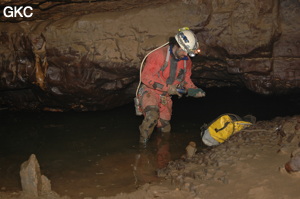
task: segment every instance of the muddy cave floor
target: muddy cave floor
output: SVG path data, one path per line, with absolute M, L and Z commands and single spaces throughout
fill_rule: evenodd
M 18 174 L 20 164 L 27 159 L 31 153 L 35 153 L 40 164 L 42 174 L 46 176 L 51 180 L 52 192 L 45 193 L 37 198 L 59 199 L 64 198 L 78 199 L 123 198 L 252 198 L 282 198 L 289 199 L 300 198 L 299 182 L 300 178 L 298 173 L 287 174 L 283 166 L 290 160 L 291 152 L 299 148 L 300 136 L 300 129 L 299 102 L 292 98 L 268 98 L 257 96 L 248 101 L 248 93 L 231 91 L 229 99 L 224 98 L 223 103 L 213 104 L 219 100 L 212 96 L 202 100 L 196 105 L 193 99 L 174 100 L 173 132 L 168 139 L 158 133 L 154 134 L 145 150 L 136 145 L 138 133 L 135 128 L 142 119 L 133 117 L 127 121 L 120 121 L 116 118 L 125 117 L 131 107 L 127 107 L 114 111 L 91 115 L 65 114 L 61 117 L 54 114 L 54 120 L 48 121 L 48 116 L 42 115 L 28 119 L 28 115 L 18 113 L 18 117 L 10 113 L 1 114 L 1 119 L 8 124 L 15 124 L 12 128 L 4 129 L 13 135 L 0 134 L 7 144 L 1 143 L 0 189 L 0 199 L 33 198 L 22 193 Z M 239 115 L 251 114 L 257 116 L 257 123 L 232 137 L 224 143 L 216 147 L 204 147 L 201 143 L 199 136 L 199 126 L 226 112 L 235 113 Z M 185 147 L 189 141 L 196 141 L 198 150 L 195 156 L 189 159 L 180 158 L 184 153 Z M 77 138 L 76 128 L 80 132 L 85 131 L 85 138 Z M 26 136 L 12 133 L 21 128 Z M 190 116 L 179 114 L 184 110 L 190 110 Z M 104 135 L 94 134 L 95 130 L 101 130 Z M 211 112 L 209 108 L 213 105 L 217 111 Z M 10 167 L 3 167 L 4 163 L 11 163 Z M 122 128 L 123 134 L 114 134 L 115 131 L 119 132 Z M 108 130 L 108 126 L 113 124 L 115 128 Z M 220 94 L 220 90 L 212 90 L 211 93 L 215 92 Z M 291 100 L 296 106 L 290 106 Z M 78 139 L 86 139 L 78 143 Z M 277 130 L 281 127 L 282 134 Z M 124 129 L 124 124 L 130 127 Z M 83 125 L 84 117 L 87 122 Z M 54 148 L 53 141 L 57 144 Z M 43 155 L 48 153 L 48 158 Z M 67 155 L 62 151 L 68 151 Z

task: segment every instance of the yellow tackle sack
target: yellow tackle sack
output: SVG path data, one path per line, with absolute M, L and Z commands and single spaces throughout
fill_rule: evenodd
M 237 115 L 229 113 L 225 114 L 223 114 L 218 117 L 210 123 L 208 124 L 209 125 L 205 124 L 201 127 L 201 134 L 202 140 L 205 145 L 210 146 L 218 145 L 228 139 L 230 136 L 255 123 L 256 119 L 254 116 L 250 115 L 245 116 L 242 118 Z

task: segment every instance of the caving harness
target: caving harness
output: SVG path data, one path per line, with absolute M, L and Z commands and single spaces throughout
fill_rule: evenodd
M 199 44 L 195 35 L 188 27 L 182 27 L 184 28 L 180 28 L 175 36 L 175 38 L 181 49 L 188 53 L 189 57 L 193 57 L 197 54 L 200 53 Z M 136 112 L 136 115 L 142 115 L 140 104 L 138 97 L 140 93 L 141 81 L 141 74 L 143 69 L 143 65 L 145 60 L 148 56 L 150 54 L 156 50 L 157 50 L 169 44 L 169 41 L 161 46 L 149 52 L 144 58 L 141 63 L 140 70 L 140 75 L 139 73 L 140 80 L 136 90 L 136 96 L 134 99 L 135 108 Z M 167 84 L 172 84 L 175 80 L 176 69 L 175 64 L 173 59 L 171 59 L 170 67 L 170 75 L 167 80 Z M 172 47 L 170 44 L 170 47 L 167 53 L 166 60 L 159 72 L 163 72 L 168 65 L 168 62 L 170 58 L 170 54 L 174 52 L 172 52 Z M 188 56 L 183 58 L 184 62 L 184 69 L 178 76 L 182 78 L 182 80 L 177 79 L 178 81 L 183 82 L 184 76 L 185 78 L 186 68 L 186 60 L 188 60 Z M 185 93 L 185 89 L 183 89 L 183 85 L 179 85 L 182 86 L 178 88 L 177 91 L 182 94 Z M 174 58 L 177 66 L 177 61 L 174 56 Z
M 168 51 L 167 49 L 167 53 L 164 64 L 158 72 L 157 75 L 160 76 L 160 73 L 164 72 L 168 65 L 169 60 L 170 62 L 170 73 L 168 78 L 167 79 L 166 84 L 171 85 L 175 80 L 176 73 L 177 67 L 177 62 L 181 60 L 185 61 L 184 62 L 184 68 L 178 75 L 177 80 L 182 83 L 180 83 L 177 90 L 182 94 L 186 91 L 183 88 L 183 81 L 185 76 L 186 70 L 186 66 L 187 66 L 186 62 L 188 59 L 187 55 L 181 59 L 175 59 L 175 56 L 172 57 L 174 58 L 170 60 L 170 55 L 173 54 L 172 49 L 173 45 L 170 45 Z M 141 106 L 138 96 L 142 96 L 147 92 L 143 89 L 145 85 L 141 86 L 141 82 L 137 89 L 136 97 L 134 99 L 135 107 L 136 111 L 136 115 L 142 115 Z M 164 93 L 160 95 L 161 99 L 161 102 L 164 106 L 167 102 L 166 97 L 166 93 Z M 168 44 L 168 43 L 150 52 L 147 56 L 152 53 L 152 52 L 161 48 Z M 141 65 L 141 72 L 143 68 L 143 65 Z M 141 75 L 140 77 L 140 83 L 141 81 Z
M 145 60 L 150 54 L 156 50 L 157 50 L 169 44 L 169 42 L 166 43 L 162 45 L 157 48 L 156 48 L 148 53 L 143 59 L 140 66 L 139 79 L 139 83 L 136 90 L 136 95 L 134 99 L 135 111 L 137 116 L 139 116 L 143 115 L 142 111 L 141 110 L 141 104 L 138 98 L 138 95 L 142 95 L 143 93 L 143 89 L 139 89 L 141 88 L 141 76 L 143 68 L 143 65 Z

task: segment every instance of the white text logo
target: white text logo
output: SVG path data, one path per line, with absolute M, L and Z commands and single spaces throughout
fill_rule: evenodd
M 9 18 L 10 17 L 24 17 L 28 18 L 32 16 L 33 14 L 34 13 L 30 12 L 34 9 L 30 6 L 25 6 L 23 9 L 23 6 L 17 7 L 19 6 L 6 6 L 3 11 L 4 16 Z M 30 9 L 31 11 L 29 11 Z

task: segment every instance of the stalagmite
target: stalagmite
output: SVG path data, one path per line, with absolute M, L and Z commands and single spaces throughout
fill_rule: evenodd
M 51 185 L 50 181 L 46 176 L 42 175 L 41 174 L 40 167 L 35 155 L 33 153 L 28 160 L 21 164 L 20 176 L 21 178 L 21 184 L 23 193 L 27 196 L 34 197 L 38 197 L 42 195 L 55 194 L 57 194 L 51 191 Z

